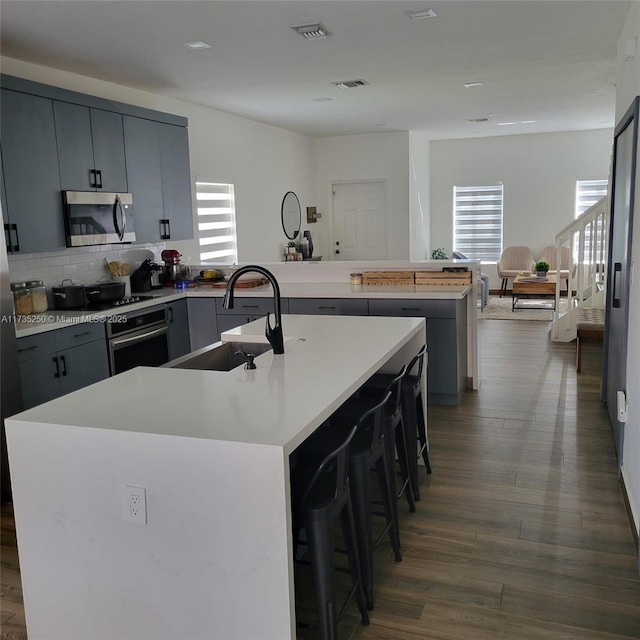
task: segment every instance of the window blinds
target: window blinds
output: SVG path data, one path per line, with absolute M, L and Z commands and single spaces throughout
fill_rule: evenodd
M 200 263 L 214 262 L 220 264 L 231 264 L 237 262 L 237 249 L 235 215 L 234 185 L 219 183 L 197 178 L 196 183 L 197 213 L 198 217 L 198 234 L 200 249 Z

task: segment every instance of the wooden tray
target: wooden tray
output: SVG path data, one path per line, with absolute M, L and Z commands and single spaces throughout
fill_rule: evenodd
M 414 285 L 414 271 L 368 271 L 363 273 L 363 285 L 383 285 L 387 286 L 400 285 Z
M 455 286 L 471 284 L 471 272 L 447 272 L 425 271 L 419 271 L 415 273 L 415 285 L 421 285 L 444 286 Z

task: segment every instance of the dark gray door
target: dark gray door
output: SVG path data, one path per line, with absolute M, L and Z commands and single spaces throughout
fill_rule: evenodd
M 160 146 L 162 173 L 162 189 L 164 208 L 164 217 L 169 220 L 168 240 L 181 240 L 193 238 L 193 221 L 191 179 L 189 159 L 188 130 L 184 127 L 158 123 L 158 131 Z
M 25 410 L 53 399 L 60 395 L 60 378 L 55 376 L 59 371 L 59 364 L 55 354 L 48 354 L 21 362 L 19 367 L 23 399 L 23 406 Z
M 2 108 L 0 112 L 2 136 L 2 149 L 6 202 L 9 221 L 17 226 L 17 245 L 22 253 L 56 251 L 66 247 L 62 209 L 61 191 L 52 100 L 9 90 L 2 88 Z
M 96 109 L 90 109 L 94 162 L 102 190 L 108 192 L 127 192 L 128 186 L 127 181 L 125 155 L 123 123 L 123 116 L 117 113 Z
M 60 370 L 60 395 L 66 394 L 109 377 L 109 369 L 106 342 L 101 340 L 84 344 L 62 351 L 57 354 Z
M 91 129 L 90 111 L 88 107 L 72 104 L 67 102 L 53 101 L 57 141 L 58 159 L 60 170 L 61 189 L 83 191 L 95 190 L 94 162 Z
M 626 375 L 630 257 L 631 253 L 637 146 L 638 110 L 638 97 L 616 129 L 614 139 L 613 164 L 613 175 L 607 283 L 607 305 L 606 309 L 604 394 L 606 399 L 620 467 L 623 462 L 624 438 L 624 424 L 617 420 L 617 391 L 626 391 Z
M 138 242 L 154 242 L 160 240 L 161 219 L 164 218 L 163 205 L 162 176 L 158 130 L 158 123 L 145 119 L 129 116 L 123 116 L 128 187 L 133 197 L 133 204 L 136 238 Z

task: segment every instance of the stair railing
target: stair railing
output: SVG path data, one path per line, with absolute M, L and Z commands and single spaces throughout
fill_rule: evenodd
M 580 307 L 604 308 L 606 296 L 605 288 L 606 282 L 608 216 L 608 199 L 604 196 L 575 220 L 556 235 L 555 245 L 556 249 L 556 264 L 560 266 L 561 247 L 570 247 L 577 262 L 574 276 L 571 268 L 566 303 L 566 307 L 561 303 L 562 281 L 558 274 L 556 285 L 556 303 L 551 335 L 554 341 L 569 342 L 577 337 L 576 324 Z

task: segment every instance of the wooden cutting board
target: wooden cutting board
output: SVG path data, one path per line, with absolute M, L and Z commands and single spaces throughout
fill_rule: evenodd
M 255 277 L 245 278 L 241 277 L 235 284 L 234 288 L 253 288 L 268 284 L 268 280 L 263 277 Z M 209 284 L 204 284 L 200 282 L 201 286 L 210 286 L 213 288 L 227 288 L 227 280 L 222 280 L 220 281 L 215 281 Z

